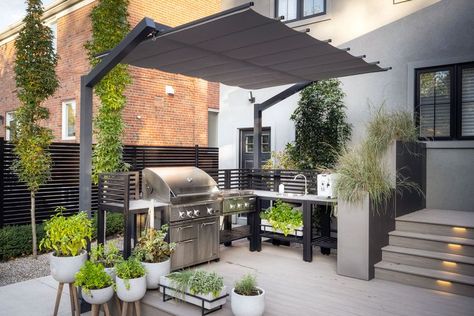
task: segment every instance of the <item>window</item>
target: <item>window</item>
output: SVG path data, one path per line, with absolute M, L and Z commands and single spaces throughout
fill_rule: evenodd
M 50 24 L 49 27 L 51 29 L 53 38 L 53 49 L 56 54 L 57 52 L 57 24 L 58 23 L 54 22 Z
M 74 100 L 70 100 L 62 103 L 62 139 L 65 140 L 74 140 L 75 138 L 75 128 L 76 116 L 75 118 L 76 112 L 76 104 Z
M 420 69 L 416 70 L 416 96 L 415 109 L 417 116 L 417 122 L 420 138 L 437 139 L 441 140 L 446 139 L 474 139 L 474 63 Z
M 14 112 L 6 112 L 5 121 L 6 132 L 5 133 L 5 140 L 10 141 L 11 141 L 11 132 L 10 128 L 13 126 L 14 116 Z
M 276 17 L 284 16 L 284 21 L 288 22 L 307 18 L 325 14 L 326 12 L 326 0 L 275 0 L 275 7 Z

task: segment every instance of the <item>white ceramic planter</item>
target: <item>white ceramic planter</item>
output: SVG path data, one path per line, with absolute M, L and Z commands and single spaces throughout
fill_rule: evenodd
M 181 292 L 177 292 L 170 289 L 166 289 L 166 295 L 172 296 L 198 306 L 202 306 L 202 302 L 200 299 L 185 295 L 184 296 Z M 227 296 L 210 303 L 208 302 L 204 302 L 204 309 L 212 309 L 217 307 L 226 303 Z M 174 287 L 171 280 L 165 276 L 161 276 L 160 279 L 160 284 L 170 287 Z M 195 295 L 208 300 L 214 300 L 216 298 L 210 293 L 206 295 Z M 217 297 L 223 296 L 227 293 L 227 289 L 225 285 Z M 163 288 L 160 286 L 160 292 L 163 292 Z
M 263 225 L 267 226 L 266 229 L 266 231 L 271 231 L 277 233 L 283 234 L 283 232 L 274 228 L 273 227 L 270 223 L 270 222 L 264 219 L 261 219 L 261 225 Z M 293 231 L 287 235 L 296 236 L 303 236 L 303 226 L 299 226 L 296 231 Z M 270 230 L 268 226 L 272 227 L 271 228 L 271 230 Z
M 80 254 L 76 256 L 64 257 L 58 257 L 53 255 L 53 252 L 50 256 L 50 269 L 52 277 L 57 281 L 61 283 L 73 283 L 75 280 L 75 275 L 80 269 L 85 262 L 87 258 L 87 252 L 83 250 Z
M 116 279 L 116 289 L 117 295 L 119 299 L 125 302 L 134 302 L 139 300 L 145 296 L 146 290 L 146 280 L 145 276 L 139 278 L 131 279 L 127 281 L 117 276 Z M 127 290 L 126 282 L 130 283 L 129 284 L 129 288 Z
M 265 292 L 262 288 L 257 287 L 261 292 L 261 294 L 256 296 L 245 296 L 235 293 L 234 288 L 232 289 L 231 294 L 231 307 L 233 315 L 238 316 L 259 316 L 263 315 L 265 307 Z
M 116 275 L 115 268 L 111 267 L 112 268 L 105 268 L 105 272 L 110 275 L 113 281 L 115 281 L 116 277 Z
M 113 286 L 106 287 L 108 288 L 90 290 L 90 293 L 85 292 L 83 288 L 81 289 L 83 299 L 90 304 L 99 304 L 97 305 L 103 304 L 107 302 L 112 298 L 114 293 Z
M 142 264 L 146 271 L 146 277 L 147 289 L 157 289 L 160 281 L 160 276 L 165 276 L 169 274 L 171 269 L 171 262 L 169 258 L 166 261 L 158 263 L 152 263 L 142 262 Z

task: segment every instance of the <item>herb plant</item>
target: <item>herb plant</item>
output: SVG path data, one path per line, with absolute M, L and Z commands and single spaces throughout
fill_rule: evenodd
M 279 230 L 286 236 L 302 226 L 303 222 L 302 213 L 294 209 L 290 204 L 277 200 L 273 206 L 269 208 L 264 212 L 260 213 L 260 217 L 268 221 L 274 229 Z
M 75 256 L 80 254 L 81 250 L 85 249 L 92 236 L 92 223 L 85 212 L 80 212 L 74 215 L 67 217 L 63 216 L 61 211 L 53 215 L 49 220 L 45 222 L 44 228 L 46 233 L 44 238 L 40 241 L 40 249 L 52 250 L 56 256 Z
M 150 228 L 144 231 L 143 235 L 139 240 L 134 250 L 134 254 L 137 259 L 143 262 L 153 263 L 157 263 L 162 262 L 168 260 L 170 256 L 173 252 L 175 248 L 176 244 L 174 243 L 169 243 L 164 240 L 166 236 L 168 231 L 168 225 L 163 225 L 160 230 Z
M 106 288 L 113 285 L 113 281 L 109 274 L 105 270 L 103 264 L 95 264 L 90 261 L 86 261 L 86 262 L 76 274 L 75 286 L 80 287 L 87 293 L 90 293 L 90 290 L 94 290 Z
M 177 292 L 184 294 L 188 291 L 194 295 L 204 295 L 211 294 L 215 298 L 219 295 L 222 290 L 224 286 L 223 277 L 219 276 L 214 272 L 209 272 L 202 270 L 186 270 L 186 271 L 170 273 L 167 277 L 170 279 L 173 286 Z
M 116 273 L 119 278 L 124 280 L 125 287 L 128 289 L 130 288 L 129 280 L 132 279 L 139 278 L 145 276 L 146 272 L 143 266 L 137 259 L 133 257 L 127 258 L 129 259 L 118 262 L 115 266 Z
M 99 263 L 105 266 L 103 267 L 109 268 L 113 267 L 116 263 L 122 260 L 122 255 L 121 257 L 120 251 L 114 243 L 107 243 L 105 248 L 103 244 L 99 244 L 91 249 L 90 256 L 90 261 L 97 264 Z
M 240 280 L 235 283 L 234 291 L 238 294 L 240 295 L 247 296 L 255 296 L 260 295 L 260 291 L 257 287 L 256 277 L 254 275 L 248 274 L 247 274 Z

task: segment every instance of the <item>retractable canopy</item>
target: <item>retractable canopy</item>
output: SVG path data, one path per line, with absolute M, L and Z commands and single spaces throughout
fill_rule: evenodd
M 309 82 L 325 79 L 385 70 L 373 63 L 368 63 L 361 57 L 354 57 L 345 50 L 338 49 L 327 42 L 318 40 L 306 33 L 292 29 L 279 20 L 263 16 L 246 6 L 241 10 L 225 15 L 218 15 L 201 23 L 197 21 L 181 27 L 160 31 L 160 24 L 156 25 L 157 32 L 150 38 L 143 41 L 127 54 L 121 62 L 140 67 L 157 69 L 167 72 L 181 74 L 249 89 L 256 89 L 301 82 Z

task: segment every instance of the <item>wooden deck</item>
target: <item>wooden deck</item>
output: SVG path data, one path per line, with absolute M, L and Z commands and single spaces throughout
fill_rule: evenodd
M 236 279 L 247 273 L 256 273 L 260 285 L 266 290 L 266 315 L 295 315 L 299 316 L 314 315 L 358 315 L 362 316 L 381 315 L 434 316 L 474 315 L 474 299 L 467 297 L 404 285 L 381 280 L 364 281 L 336 275 L 336 255 L 324 256 L 319 253 L 319 249 L 315 249 L 313 263 L 303 262 L 301 258 L 302 247 L 291 248 L 282 246 L 278 247 L 263 243 L 261 252 L 249 253 L 247 241 L 241 241 L 228 248 L 222 247 L 220 262 L 201 265 L 200 268 L 215 271 L 224 276 L 226 284 L 231 288 Z M 199 315 L 199 308 L 174 301 L 165 303 L 161 302 L 159 294 L 151 292 L 143 301 L 148 307 L 155 306 L 162 310 L 174 315 Z M 223 310 L 212 314 L 217 316 L 231 315 L 229 300 Z
M 434 209 L 424 209 L 396 218 L 400 221 L 417 222 L 431 224 L 446 225 L 469 228 L 474 228 L 474 212 L 444 210 Z

